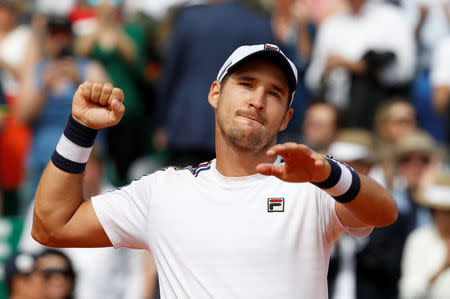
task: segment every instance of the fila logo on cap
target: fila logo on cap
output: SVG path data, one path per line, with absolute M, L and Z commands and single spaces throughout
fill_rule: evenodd
M 264 50 L 269 50 L 280 51 L 280 50 L 276 45 L 270 44 L 265 44 L 264 46 Z
M 284 212 L 284 198 L 280 198 L 282 197 L 278 198 L 268 198 L 267 203 L 268 212 Z

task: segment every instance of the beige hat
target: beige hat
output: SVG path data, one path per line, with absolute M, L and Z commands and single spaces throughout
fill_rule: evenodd
M 371 132 L 364 129 L 354 128 L 349 129 L 343 129 L 338 131 L 335 141 L 329 146 L 328 154 L 332 156 L 336 159 L 345 162 L 356 161 L 375 162 L 376 159 L 374 151 L 374 138 Z
M 410 152 L 420 152 L 426 154 L 427 156 L 431 156 L 439 152 L 437 146 L 437 145 L 432 136 L 424 131 L 420 130 L 417 130 L 412 133 L 407 135 L 399 140 L 397 145 L 396 145 L 394 150 L 395 152 L 395 157 L 399 158 Z
M 426 206 L 433 209 L 446 210 L 450 210 L 450 172 L 441 172 L 438 176 L 434 184 L 420 193 L 418 195 L 416 199 L 419 204 Z

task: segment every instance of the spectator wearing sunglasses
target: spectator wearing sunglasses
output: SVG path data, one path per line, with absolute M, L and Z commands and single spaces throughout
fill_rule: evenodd
M 8 298 L 13 299 L 45 299 L 45 281 L 42 275 L 36 268 L 36 256 L 30 254 L 25 252 L 18 252 L 9 258 L 5 266 L 5 281 L 8 293 Z
M 42 274 L 46 281 L 46 291 L 45 289 L 46 299 L 72 299 L 75 285 L 75 273 L 70 259 L 65 254 L 60 251 L 52 249 L 47 249 L 37 258 L 36 265 L 36 270 Z
M 408 232 L 431 222 L 431 216 L 428 209 L 416 204 L 415 197 L 418 191 L 425 186 L 432 176 L 434 170 L 439 164 L 439 152 L 438 147 L 434 139 L 426 131 L 417 130 L 412 133 L 405 136 L 400 139 L 394 149 L 394 162 L 396 175 L 394 180 L 393 193 L 399 209 L 399 215 L 409 216 Z

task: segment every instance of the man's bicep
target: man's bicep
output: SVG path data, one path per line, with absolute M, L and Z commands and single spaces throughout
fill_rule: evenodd
M 65 226 L 63 235 L 65 236 L 63 243 L 61 247 L 110 247 L 112 245 L 94 210 L 91 200 L 87 200 L 82 203 Z

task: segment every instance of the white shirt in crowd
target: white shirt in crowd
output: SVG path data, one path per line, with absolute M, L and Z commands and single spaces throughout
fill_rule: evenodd
M 309 67 L 305 78 L 307 86 L 314 91 L 318 91 L 322 86 L 321 80 L 328 56 L 332 54 L 338 55 L 350 61 L 356 62 L 360 60 L 368 50 L 383 51 L 393 51 L 396 56 L 396 61 L 383 70 L 379 77 L 380 81 L 387 85 L 393 85 L 406 82 L 413 77 L 415 66 L 415 44 L 412 24 L 407 19 L 401 10 L 393 5 L 368 1 L 357 16 L 347 11 L 327 18 L 320 26 L 316 39 Z M 350 80 L 350 73 L 346 70 L 340 68 L 332 70 L 325 83 L 328 91 L 325 98 L 340 108 L 346 108 L 348 103 L 348 96 Z
M 434 225 L 423 227 L 413 231 L 408 237 L 405 246 L 402 261 L 402 276 L 400 282 L 400 299 L 420 299 L 424 298 L 431 299 L 441 299 L 450 297 L 450 269 L 448 269 L 439 276 L 430 288 L 428 288 L 428 282 L 433 275 L 437 272 L 444 263 L 447 255 L 446 245 L 439 235 L 439 233 Z
M 77 2 L 76 0 L 35 0 L 35 10 L 41 13 L 51 15 L 55 15 L 64 16 L 68 15 Z
M 441 86 L 446 86 L 450 87 L 450 35 L 438 43 L 433 54 L 433 60 L 431 68 L 431 72 L 430 77 L 432 87 Z
M 92 203 L 97 216 L 114 247 L 129 247 L 151 249 L 159 276 L 161 298 L 327 298 L 327 275 L 331 246 L 341 232 L 348 231 L 354 236 L 363 237 L 371 233 L 372 227 L 353 229 L 344 227 L 337 216 L 335 209 L 335 201 L 328 194 L 309 183 L 287 183 L 275 177 L 258 174 L 242 177 L 224 177 L 217 171 L 214 160 L 192 171 L 188 169 L 178 170 L 171 168 L 148 175 L 116 191 L 93 197 Z
M 20 68 L 24 64 L 26 53 L 32 33 L 31 28 L 25 25 L 20 25 L 10 32 L 0 43 L 0 59 L 4 61 L 14 68 Z M 5 93 L 11 96 L 18 96 L 19 92 L 19 82 L 10 72 L 4 69 L 0 68 L 0 82 Z
M 450 0 L 402 0 L 402 6 L 407 16 L 413 24 L 414 28 L 416 28 L 420 19 L 420 11 L 422 6 L 428 7 L 429 11 L 422 28 L 419 37 L 420 46 L 419 51 L 419 59 L 418 66 L 423 69 L 429 69 L 431 62 L 431 58 L 433 50 L 437 43 L 450 33 L 450 20 L 446 15 L 445 9 L 450 9 Z M 446 3 L 449 8 L 444 8 Z
M 167 14 L 170 8 L 176 5 L 182 4 L 187 5 L 200 4 L 208 2 L 207 0 L 160 0 L 156 1 L 142 0 L 124 0 L 124 8 L 127 13 L 142 12 L 149 16 L 150 16 L 159 20 L 163 19 Z

